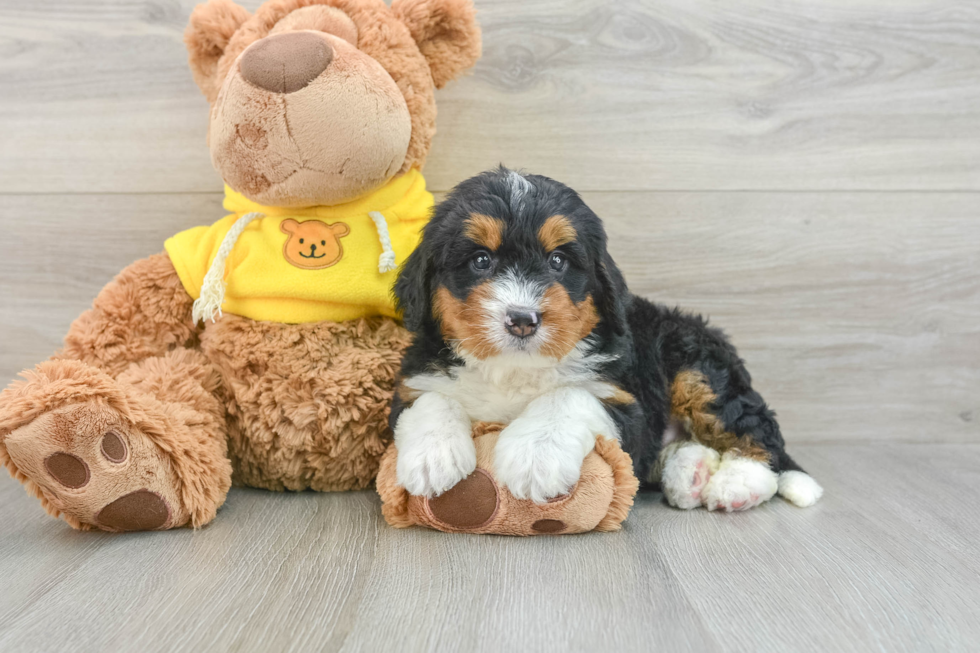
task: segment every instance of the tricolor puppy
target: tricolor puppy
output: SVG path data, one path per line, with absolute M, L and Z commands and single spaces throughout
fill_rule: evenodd
M 543 176 L 521 174 L 501 168 L 464 181 L 437 207 L 419 246 L 405 264 L 394 290 L 406 323 L 416 336 L 403 361 L 403 377 L 390 415 L 398 449 L 397 480 L 412 494 L 434 496 L 446 491 L 474 470 L 476 461 L 470 423 L 483 420 L 507 423 L 499 438 L 494 461 L 496 477 L 517 497 L 543 502 L 569 492 L 578 480 L 580 467 L 598 435 L 618 438 L 633 460 L 637 477 L 647 485 L 660 484 L 671 506 L 743 511 L 769 499 L 777 492 L 800 507 L 815 503 L 823 489 L 788 456 L 774 415 L 751 385 L 749 374 L 727 338 L 700 318 L 631 295 L 608 251 L 602 222 L 572 189 Z

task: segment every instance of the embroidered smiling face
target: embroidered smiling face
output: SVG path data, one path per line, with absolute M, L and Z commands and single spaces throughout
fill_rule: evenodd
M 280 229 L 289 236 L 284 246 L 283 255 L 290 264 L 303 269 L 322 269 L 333 265 L 340 261 L 343 256 L 343 249 L 340 239 L 350 233 L 349 226 L 342 222 L 329 224 L 316 220 L 309 220 L 301 223 L 293 219 L 287 219 L 280 224 Z

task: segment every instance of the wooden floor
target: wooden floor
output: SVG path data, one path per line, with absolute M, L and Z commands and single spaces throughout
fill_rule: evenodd
M 621 533 L 557 537 L 517 538 L 446 535 L 421 529 L 395 530 L 384 524 L 374 492 L 282 495 L 247 489 L 233 490 L 218 519 L 206 530 L 125 535 L 78 533 L 51 519 L 13 482 L 0 483 L 4 528 L 0 543 L 0 650 L 7 651 L 607 651 L 975 651 L 980 632 L 980 557 L 977 553 L 980 525 L 976 488 L 980 482 L 980 445 L 898 444 L 884 449 L 869 443 L 795 446 L 795 453 L 827 487 L 827 497 L 816 507 L 802 511 L 779 499 L 747 513 L 733 515 L 671 510 L 657 494 L 642 494 Z
M 439 92 L 439 131 L 425 173 L 436 192 L 499 162 L 555 177 L 577 188 L 606 222 L 613 252 L 635 293 L 705 313 L 732 335 L 764 395 L 777 410 L 793 455 L 827 488 L 822 503 L 802 511 L 779 500 L 745 514 L 672 511 L 656 494 L 641 495 L 621 534 L 529 539 L 456 536 L 386 527 L 373 493 L 280 495 L 239 488 L 206 530 L 119 536 L 75 532 L 42 512 L 13 479 L 0 479 L 0 651 L 570 650 L 813 651 L 975 651 L 980 637 L 980 141 L 980 4 L 965 0 L 725 0 L 478 0 L 486 53 L 474 73 Z M 211 168 L 204 140 L 208 108 L 191 81 L 180 36 L 195 0 L 0 0 L 0 383 L 52 354 L 69 325 L 116 272 L 179 230 L 221 218 L 221 181 Z

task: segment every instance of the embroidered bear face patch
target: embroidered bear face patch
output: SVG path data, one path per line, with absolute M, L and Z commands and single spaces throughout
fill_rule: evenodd
M 301 223 L 293 219 L 288 219 L 281 222 L 280 229 L 289 236 L 284 246 L 283 255 L 289 263 L 299 268 L 313 270 L 329 267 L 340 261 L 343 256 L 343 247 L 339 239 L 351 233 L 348 225 L 342 222 L 329 224 L 316 220 L 309 220 Z

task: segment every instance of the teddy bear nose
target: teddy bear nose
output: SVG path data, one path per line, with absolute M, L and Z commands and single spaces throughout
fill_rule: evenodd
M 330 64 L 333 58 L 333 50 L 326 40 L 310 32 L 287 32 L 264 38 L 249 47 L 240 61 L 240 71 L 247 81 L 259 87 L 273 92 L 287 94 L 302 89 L 319 76 Z

